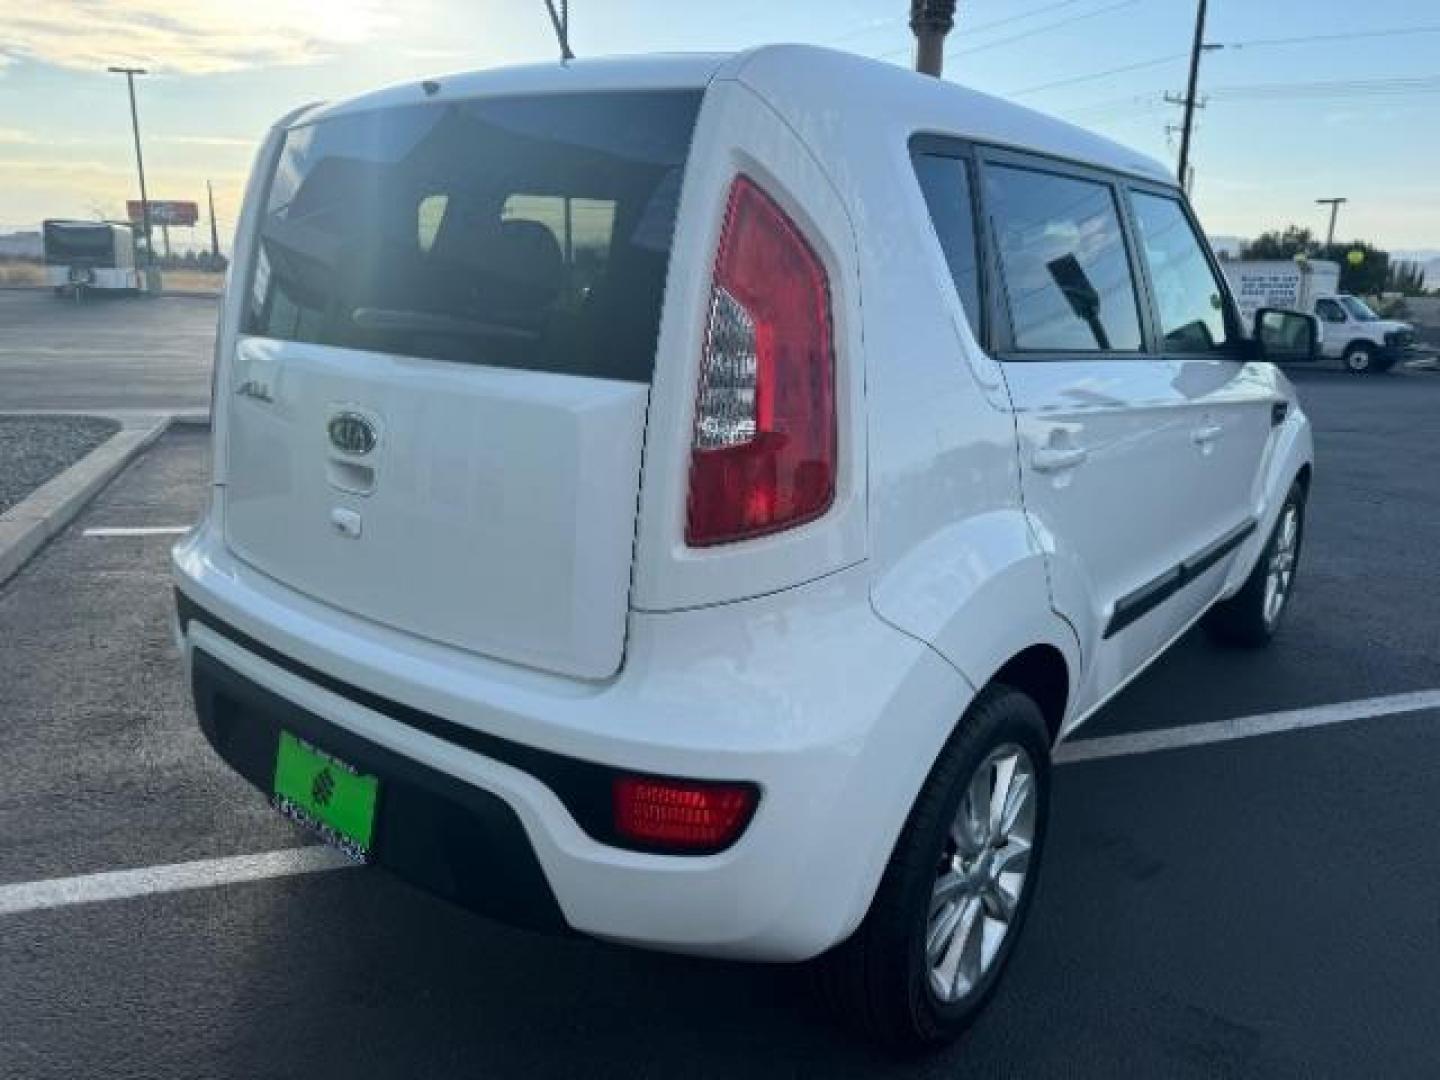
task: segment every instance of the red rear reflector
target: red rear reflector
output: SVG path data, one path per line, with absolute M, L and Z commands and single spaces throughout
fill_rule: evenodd
M 753 785 L 713 783 L 642 777 L 617 777 L 613 787 L 614 820 L 616 832 L 624 839 L 655 847 L 690 851 L 724 849 L 736 839 L 748 823 L 759 797 Z
M 689 481 L 686 539 L 691 546 L 714 545 L 773 533 L 820 517 L 833 502 L 836 471 L 836 420 L 829 287 L 824 265 L 791 219 L 752 180 L 739 175 L 731 187 L 713 278 L 708 323 L 702 356 Z

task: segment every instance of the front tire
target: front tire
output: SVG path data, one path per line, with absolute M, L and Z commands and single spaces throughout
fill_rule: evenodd
M 1270 538 L 1255 567 L 1238 593 L 1233 597 L 1216 605 L 1206 617 L 1206 627 L 1214 638 L 1224 644 L 1250 648 L 1262 647 L 1272 640 L 1280 625 L 1292 595 L 1304 536 L 1305 492 L 1298 480 L 1290 489 Z
M 915 803 L 864 921 L 852 937 L 815 962 L 820 991 L 844 1020 L 872 1038 L 897 1049 L 912 1050 L 950 1042 L 966 1030 L 993 994 L 1025 921 L 1033 897 L 1044 842 L 1049 795 L 1050 741 L 1041 711 L 1030 697 L 1003 685 L 992 685 L 979 695 L 945 745 Z

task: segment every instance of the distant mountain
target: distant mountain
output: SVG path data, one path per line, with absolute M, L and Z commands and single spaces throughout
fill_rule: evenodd
M 1219 235 L 1214 235 L 1209 238 L 1212 247 L 1219 256 L 1230 258 L 1239 258 L 1241 247 L 1247 241 L 1239 236 Z

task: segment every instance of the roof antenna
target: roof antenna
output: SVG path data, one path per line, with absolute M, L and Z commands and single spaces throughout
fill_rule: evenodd
M 545 0 L 546 7 L 550 17 L 560 48 L 562 62 L 574 59 L 574 54 L 570 47 L 568 33 L 568 12 L 569 4 L 568 0 L 561 0 L 558 12 L 554 0 Z

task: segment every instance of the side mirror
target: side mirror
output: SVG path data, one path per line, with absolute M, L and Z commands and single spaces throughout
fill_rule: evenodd
M 1313 362 L 1319 359 L 1322 331 L 1318 317 L 1307 313 L 1267 308 L 1256 311 L 1253 339 L 1259 359 L 1275 362 Z

